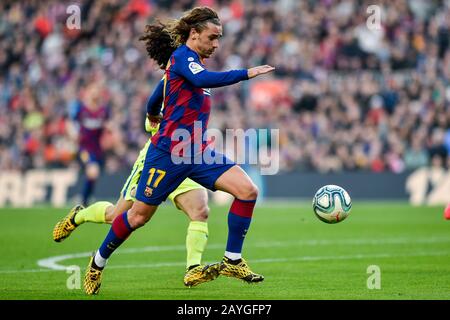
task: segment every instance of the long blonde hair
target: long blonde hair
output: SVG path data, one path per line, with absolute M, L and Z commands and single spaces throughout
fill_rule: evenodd
M 168 61 L 174 50 L 183 44 L 185 44 L 189 37 L 191 29 L 193 28 L 198 32 L 204 30 L 209 22 L 217 25 L 221 25 L 220 20 L 216 12 L 212 9 L 208 7 L 196 7 L 184 13 L 180 19 L 174 19 L 170 20 L 165 24 L 158 22 L 154 24 L 146 25 L 144 34 L 138 39 L 144 42 L 149 57 L 156 61 L 161 68 L 165 68 Z

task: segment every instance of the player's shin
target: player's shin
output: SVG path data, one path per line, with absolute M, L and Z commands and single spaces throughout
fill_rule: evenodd
M 201 259 L 207 243 L 208 235 L 208 227 L 207 222 L 199 221 L 191 221 L 188 228 L 187 233 L 186 239 L 187 259 L 187 268 L 201 264 Z
M 96 253 L 94 260 L 96 266 L 102 269 L 105 265 L 107 260 L 110 256 L 128 237 L 134 230 L 129 224 L 127 216 L 127 212 L 124 213 L 116 217 L 113 222 L 110 230 L 104 241 L 99 249 Z
M 250 201 L 235 199 L 229 212 L 228 221 L 229 232 L 226 251 L 220 269 L 220 274 L 223 275 L 240 279 L 248 283 L 254 283 L 263 281 L 265 279 L 262 275 L 254 273 L 249 267 L 246 261 L 241 257 L 243 242 L 250 225 L 252 215 L 256 200 Z
M 233 202 L 228 215 L 228 237 L 226 249 L 225 256 L 226 257 L 232 260 L 239 260 L 241 257 L 242 248 L 245 237 L 250 225 L 253 212 L 256 200 L 241 200 L 236 198 Z
M 105 216 L 107 207 L 114 205 L 107 201 L 99 201 L 80 211 L 76 214 L 74 219 L 76 224 L 79 225 L 85 222 L 105 223 Z

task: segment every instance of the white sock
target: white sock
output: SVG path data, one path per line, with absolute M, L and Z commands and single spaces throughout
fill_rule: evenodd
M 225 251 L 225 257 L 226 257 L 232 260 L 236 260 L 241 259 L 241 253 L 236 253 Z
M 97 266 L 101 268 L 104 268 L 105 264 L 106 266 L 107 259 L 103 258 L 100 254 L 99 251 L 97 251 L 94 258 L 94 261 Z

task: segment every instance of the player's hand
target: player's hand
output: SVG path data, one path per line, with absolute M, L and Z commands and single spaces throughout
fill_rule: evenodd
M 265 74 L 273 71 L 275 68 L 271 66 L 267 65 L 261 65 L 263 66 L 259 66 L 248 69 L 248 78 L 250 79 L 255 77 L 259 75 Z
M 160 115 L 155 116 L 153 115 L 147 114 L 147 117 L 150 123 L 150 125 L 153 129 L 154 128 L 161 122 L 162 118 L 162 116 Z

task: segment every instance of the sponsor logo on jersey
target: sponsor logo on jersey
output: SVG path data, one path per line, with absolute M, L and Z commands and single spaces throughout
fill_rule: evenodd
M 196 62 L 190 62 L 189 64 L 189 68 L 192 73 L 195 74 L 196 74 L 204 70 L 204 69 L 201 65 Z

